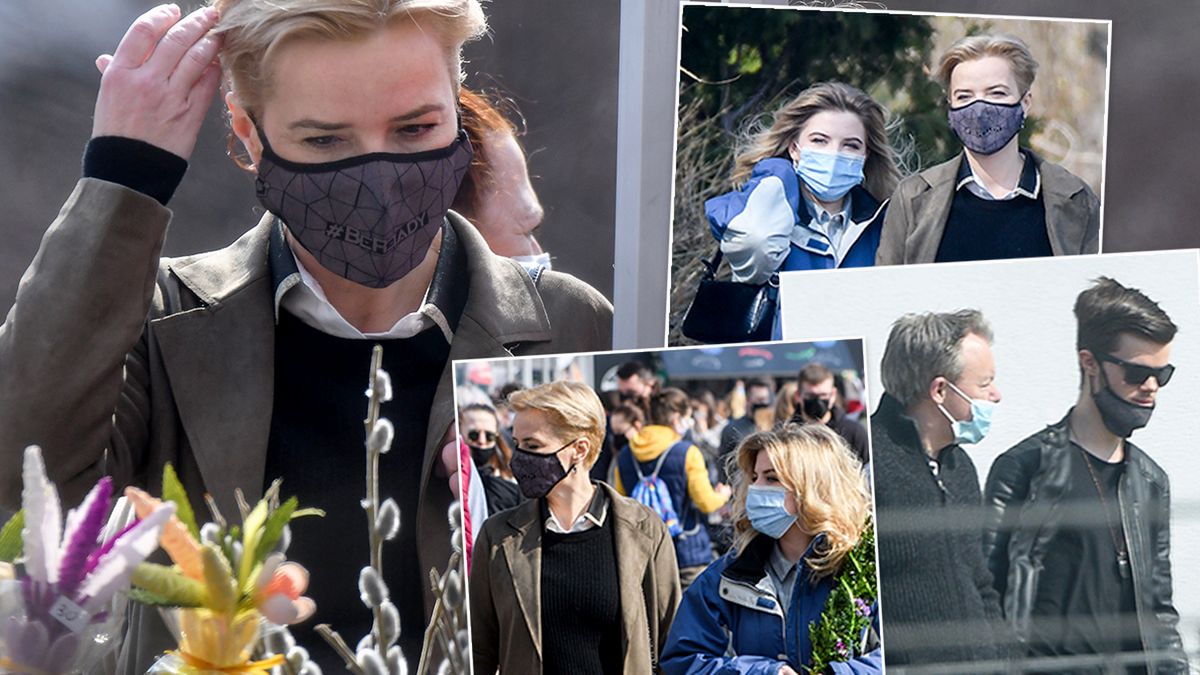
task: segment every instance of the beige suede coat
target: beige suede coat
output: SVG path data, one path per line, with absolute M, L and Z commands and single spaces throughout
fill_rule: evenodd
M 541 536 L 544 529 L 538 500 L 531 500 L 494 516 L 485 523 L 474 544 L 469 587 L 474 675 L 537 675 L 543 672 L 541 651 L 543 629 L 540 605 Z M 619 494 L 606 483 L 597 483 L 598 489 L 607 490 L 617 562 L 624 649 L 624 672 L 628 675 L 657 673 L 657 662 L 677 610 L 681 594 L 673 542 L 660 516 L 641 504 Z
M 163 463 L 173 462 L 198 514 L 208 513 L 201 496 L 210 492 L 224 514 L 237 514 L 233 489 L 240 487 L 251 504 L 261 496 L 272 409 L 275 306 L 267 258 L 270 215 L 224 250 L 175 259 L 159 259 L 171 212 L 149 196 L 97 179 L 82 179 L 46 233 L 36 257 L 22 279 L 15 304 L 0 330 L 0 504 L 15 509 L 20 501 L 22 451 L 29 443 L 41 445 L 51 479 L 59 486 L 65 506 L 74 506 L 101 475 L 112 474 L 117 487 L 140 485 L 158 493 Z M 594 289 L 568 275 L 546 272 L 536 285 L 517 263 L 491 254 L 479 232 L 454 213 L 448 217 L 467 260 L 469 286 L 466 304 L 450 346 L 450 359 L 611 349 L 611 304 Z M 448 361 L 436 392 L 424 447 L 421 507 L 416 519 L 421 568 L 444 567 L 451 551 L 446 513 L 451 497 L 445 480 L 433 476 L 444 437 L 454 420 L 452 369 Z M 156 611 L 135 606 L 120 654 L 118 672 L 141 673 L 171 644 Z

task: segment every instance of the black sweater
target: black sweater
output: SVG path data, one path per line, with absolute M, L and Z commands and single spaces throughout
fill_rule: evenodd
M 886 666 L 1007 659 L 1011 643 L 1001 619 L 999 600 L 982 554 L 982 504 L 978 477 L 973 463 L 961 447 L 953 444 L 940 451 L 936 478 L 919 441 L 916 425 L 897 400 L 885 393 L 875 414 L 871 417 L 881 597 Z M 955 672 L 988 672 L 963 666 Z

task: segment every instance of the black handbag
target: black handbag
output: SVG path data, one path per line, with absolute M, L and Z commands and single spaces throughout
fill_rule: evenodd
M 681 329 L 684 336 L 699 342 L 712 344 L 766 341 L 771 339 L 777 309 L 778 287 L 778 275 L 773 275 L 765 284 L 754 284 L 717 280 L 715 276 L 723 257 L 719 246 L 712 260 L 702 260 L 705 270 L 694 298 L 686 313 Z

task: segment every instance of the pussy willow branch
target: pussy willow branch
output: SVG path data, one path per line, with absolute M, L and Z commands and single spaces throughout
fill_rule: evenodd
M 377 343 L 373 348 L 370 369 L 368 414 L 364 422 L 366 428 L 367 470 L 366 480 L 367 492 L 367 506 L 365 510 L 367 518 L 370 548 L 370 564 L 382 582 L 383 578 L 382 561 L 382 538 L 376 526 L 377 515 L 379 508 L 378 481 L 380 452 L 371 448 L 371 439 L 380 415 L 381 400 L 377 380 L 382 361 L 383 347 Z M 374 619 L 372 630 L 377 653 L 382 657 L 386 654 L 387 646 L 382 639 L 382 608 L 377 606 L 372 608 Z
M 364 675 L 363 670 L 358 666 L 355 654 L 344 641 L 338 633 L 333 630 L 328 624 L 320 624 L 315 627 L 315 631 L 323 637 L 326 641 L 343 659 L 346 663 L 347 669 L 355 675 Z

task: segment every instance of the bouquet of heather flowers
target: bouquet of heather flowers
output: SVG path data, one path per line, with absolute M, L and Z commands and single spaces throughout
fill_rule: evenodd
M 278 480 L 252 509 L 238 491 L 237 496 L 243 524 L 229 526 L 211 499 L 207 500 L 215 520 L 199 528 L 182 485 L 169 464 L 163 470 L 163 494 L 175 508 L 162 527 L 161 544 L 174 564 L 170 566 L 143 562 L 133 569 L 131 598 L 163 609 L 163 615 L 179 646 L 162 657 L 148 673 L 184 674 L 216 671 L 267 675 L 272 667 L 286 664 L 283 654 L 252 662 L 263 619 L 274 624 L 292 624 L 305 620 L 316 610 L 312 600 L 302 595 L 307 589 L 308 573 L 301 565 L 286 561 L 280 549 L 286 526 L 295 517 L 321 514 L 315 509 L 298 509 L 295 497 L 279 503 Z M 159 510 L 163 503 L 132 486 L 124 493 L 138 514 Z
M 113 648 L 124 612 L 121 592 L 127 589 L 136 567 L 155 550 L 161 529 L 173 515 L 175 507 L 165 503 L 144 511 L 136 521 L 118 532 L 104 532 L 112 489 L 111 478 L 102 478 L 88 494 L 80 506 L 68 513 L 64 527 L 58 491 L 48 480 L 39 447 L 26 448 L 23 467 L 22 508 L 0 532 L 0 671 L 38 675 L 79 672 Z M 20 569 L 12 564 L 19 559 L 23 563 Z
M 859 541 L 847 556 L 833 580 L 834 587 L 826 601 L 820 620 L 811 624 L 809 628 L 813 659 L 811 666 L 804 668 L 809 673 L 826 673 L 829 663 L 846 661 L 870 650 L 869 641 L 878 593 L 874 528 L 869 520 Z

